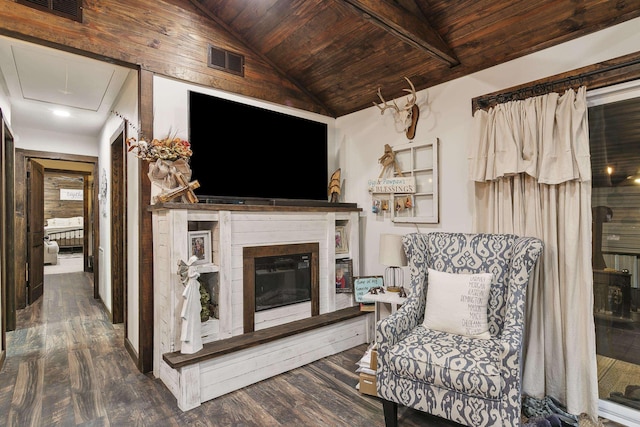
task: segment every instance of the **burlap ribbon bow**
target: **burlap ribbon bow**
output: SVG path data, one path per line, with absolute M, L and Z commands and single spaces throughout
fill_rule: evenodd
M 164 190 L 170 190 L 180 186 L 175 175 L 178 172 L 182 174 L 186 181 L 190 181 L 192 172 L 187 161 L 183 159 L 179 159 L 174 161 L 159 159 L 152 163 L 149 164 L 149 169 L 148 176 L 150 180 L 158 185 Z

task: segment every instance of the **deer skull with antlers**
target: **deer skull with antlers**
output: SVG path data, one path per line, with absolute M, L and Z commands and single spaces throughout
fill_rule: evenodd
M 419 117 L 419 108 L 416 104 L 417 99 L 415 87 L 407 76 L 405 78 L 410 85 L 410 89 L 402 89 L 411 94 L 403 108 L 399 107 L 395 100 L 393 100 L 391 105 L 384 99 L 381 93 L 381 88 L 378 88 L 377 94 L 383 104 L 372 103 L 380 109 L 382 115 L 388 109 L 392 109 L 397 129 L 402 128 L 401 132 L 405 132 L 407 138 L 411 140 L 414 138 L 416 129 L 417 121 Z

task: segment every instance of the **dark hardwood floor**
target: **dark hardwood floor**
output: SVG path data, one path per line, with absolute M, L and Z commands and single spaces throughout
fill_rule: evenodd
M 74 273 L 45 275 L 44 294 L 35 304 L 19 312 L 18 329 L 7 334 L 8 352 L 4 367 L 0 373 L 0 426 L 244 426 L 291 426 L 372 427 L 384 425 L 381 401 L 377 398 L 359 393 L 354 387 L 358 383 L 357 364 L 366 349 L 365 344 L 220 397 L 184 413 L 177 407 L 176 400 L 162 382 L 138 371 L 123 345 L 124 333 L 122 325 L 112 325 L 100 302 L 94 299 L 90 277 L 80 271 Z M 459 425 L 414 410 L 399 407 L 399 427 L 425 426 L 450 427 Z
M 45 275 L 45 288 L 43 297 L 26 309 L 20 311 L 17 330 L 7 334 L 8 352 L 4 367 L 0 373 L 0 426 L 303 426 L 384 426 L 382 406 L 378 398 L 362 394 L 354 388 L 358 381 L 357 364 L 367 347 L 363 345 L 217 398 L 187 412 L 183 412 L 177 407 L 176 400 L 162 382 L 138 371 L 123 345 L 123 325 L 112 325 L 100 302 L 92 298 L 92 281 L 84 272 L 75 273 Z M 446 427 L 458 425 L 407 408 L 399 408 L 399 425 Z

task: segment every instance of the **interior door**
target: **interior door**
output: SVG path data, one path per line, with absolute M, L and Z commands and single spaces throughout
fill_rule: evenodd
M 126 264 L 126 159 L 126 147 L 124 133 L 120 132 L 111 145 L 111 206 L 112 210 L 111 225 L 111 261 L 112 317 L 113 323 L 126 323 L 126 291 L 127 287 L 126 280 L 127 273 Z
M 15 310 L 11 311 L 13 307 L 7 301 L 7 296 L 11 294 L 8 290 L 10 289 L 7 283 L 6 274 L 6 267 L 7 263 L 5 243 L 5 233 L 4 202 L 6 193 L 5 186 L 5 170 L 4 141 L 4 121 L 2 117 L 2 111 L 0 111 L 0 140 L 0 370 L 1 370 L 5 359 L 6 347 L 6 331 L 10 329 L 10 320 L 13 319 L 15 324 Z M 9 316 L 10 313 L 14 315 Z
M 28 261 L 28 304 L 35 302 L 43 293 L 44 265 L 44 167 L 36 161 L 30 161 L 30 172 L 28 176 L 28 217 L 27 221 Z

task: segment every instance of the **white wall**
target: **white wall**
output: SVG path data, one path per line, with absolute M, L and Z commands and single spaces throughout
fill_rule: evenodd
M 138 174 L 138 159 L 130 154 L 127 158 L 127 257 L 126 261 L 127 269 L 127 294 L 126 298 L 127 306 L 127 337 L 134 349 L 139 353 L 139 324 L 138 320 L 139 294 L 139 283 L 138 278 L 139 268 L 138 237 L 139 233 Z M 112 213 L 110 196 L 112 188 L 110 180 L 111 174 L 111 144 L 114 134 L 118 134 L 123 124 L 123 119 L 115 115 L 111 115 L 103 127 L 100 138 L 98 186 L 102 182 L 103 176 L 107 176 L 107 196 L 99 201 L 100 217 L 100 252 L 95 256 L 100 257 L 99 295 L 106 307 L 112 312 L 111 284 L 111 231 Z M 131 126 L 126 130 L 128 137 L 137 137 L 138 109 L 138 88 L 137 73 L 131 70 L 113 107 L 121 116 L 127 118 L 135 127 Z
M 15 136 L 15 142 L 16 148 L 38 151 L 43 151 L 57 153 L 92 156 L 98 156 L 99 148 L 99 143 L 97 138 L 83 136 L 71 133 L 65 133 L 45 131 L 37 129 L 18 127 L 13 128 Z M 68 126 L 74 126 L 71 122 Z
M 4 76 L 0 72 L 0 110 L 2 113 L 4 118 L 7 123 L 11 123 L 11 107 L 8 92 L 4 78 Z
M 379 237 L 382 233 L 404 234 L 416 231 L 428 232 L 434 230 L 467 232 L 472 231 L 472 210 L 473 186 L 467 179 L 467 151 L 472 139 L 472 98 L 638 51 L 640 47 L 640 17 L 619 25 L 543 51 L 419 92 L 418 99 L 421 109 L 414 142 L 419 143 L 440 138 L 440 224 L 395 224 L 370 212 L 371 197 L 367 190 L 367 180 L 378 177 L 381 169 L 377 161 L 383 153 L 385 143 L 393 145 L 408 143 L 404 134 L 396 132 L 390 112 L 382 116 L 376 106 L 337 119 L 337 155 L 345 182 L 343 193 L 346 201 L 355 202 L 363 208 L 361 238 L 361 275 L 384 275 L 384 267 L 378 263 Z M 372 102 L 376 100 L 376 93 L 371 93 Z M 409 279 L 405 270 L 405 282 Z

